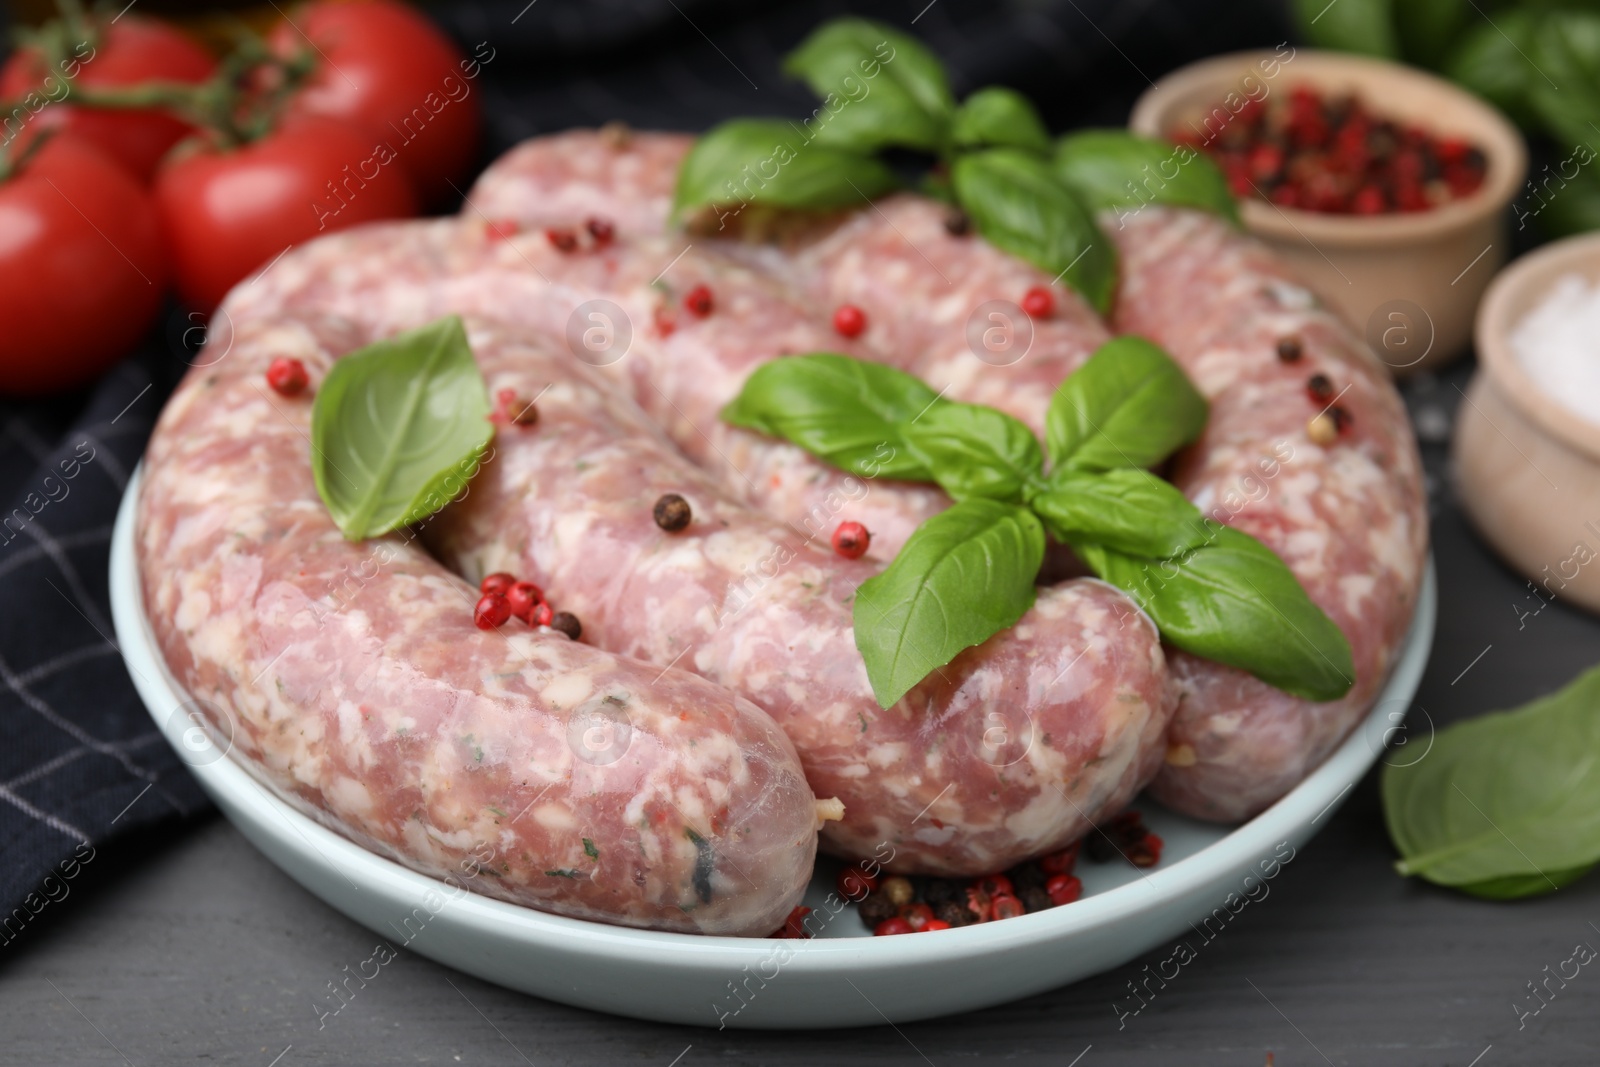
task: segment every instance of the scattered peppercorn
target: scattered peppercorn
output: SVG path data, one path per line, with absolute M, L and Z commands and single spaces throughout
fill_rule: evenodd
M 524 581 L 517 581 L 504 591 L 504 595 L 510 607 L 513 616 L 526 622 L 530 620 L 534 608 L 545 599 L 543 592 L 535 583 Z
M 545 232 L 545 236 L 551 245 L 561 252 L 569 253 L 575 250 L 577 246 L 577 236 L 571 229 L 561 228 L 548 228 Z
M 683 305 L 692 314 L 701 318 L 707 317 L 712 313 L 714 304 L 712 293 L 708 286 L 701 284 L 692 288 L 683 298 Z
M 482 630 L 494 629 L 505 623 L 511 616 L 511 608 L 506 596 L 492 592 L 483 594 L 475 605 L 474 616 L 475 625 Z
M 866 553 L 870 545 L 871 535 L 865 526 L 858 522 L 848 521 L 840 524 L 832 535 L 832 547 L 837 554 L 848 559 L 858 559 Z
M 563 633 L 572 640 L 576 641 L 581 637 L 582 627 L 579 619 L 572 613 L 563 611 L 555 613 L 548 622 L 550 628 Z
M 914 895 L 914 887 L 908 879 L 902 876 L 892 876 L 883 880 L 880 884 L 879 889 L 897 908 L 902 907 L 912 902 Z
M 897 914 L 897 906 L 882 892 L 874 892 L 858 902 L 858 911 L 863 921 L 870 927 L 874 927 Z
M 840 306 L 835 312 L 833 318 L 833 329 L 842 336 L 848 338 L 858 337 L 866 329 L 866 315 L 860 308 L 854 305 L 846 304 Z
M 480 593 L 484 594 L 493 593 L 505 594 L 517 580 L 514 575 L 506 572 L 495 572 L 486 576 L 480 583 Z
M 1335 393 L 1332 381 L 1324 374 L 1319 373 L 1311 375 L 1307 383 L 1307 394 L 1315 403 L 1326 403 L 1334 397 Z
M 1082 889 L 1081 880 L 1069 874 L 1058 874 L 1050 878 L 1045 887 L 1045 891 L 1052 904 L 1058 906 L 1076 901 L 1081 897 Z
M 1074 866 L 1082 845 L 1081 839 L 1062 850 L 1045 855 L 1038 862 L 1038 866 L 1048 874 L 1070 873 Z
M 982 920 L 971 912 L 964 903 L 951 900 L 935 905 L 935 911 L 937 919 L 946 923 L 953 927 L 971 925 Z
M 497 405 L 496 411 L 491 415 L 491 420 L 497 424 L 510 423 L 526 428 L 536 425 L 539 417 L 537 409 L 533 401 L 522 398 L 510 387 L 498 391 L 496 395 Z
M 897 916 L 886 920 L 876 925 L 873 931 L 875 936 L 886 936 L 911 933 L 915 930 L 908 921 Z
M 1279 360 L 1285 363 L 1294 363 L 1300 360 L 1303 354 L 1302 344 L 1299 338 L 1294 336 L 1286 336 L 1279 339 L 1276 346 L 1277 355 Z
M 953 236 L 959 237 L 968 235 L 971 230 L 971 218 L 962 211 L 956 210 L 947 214 L 944 220 L 944 227 L 947 233 Z
M 609 244 L 614 238 L 615 232 L 613 223 L 606 219 L 598 217 L 592 217 L 586 220 L 585 227 L 596 245 L 602 247 Z
M 1027 290 L 1023 297 L 1020 305 L 1023 311 L 1033 319 L 1041 319 L 1049 317 L 1054 309 L 1054 298 L 1048 287 L 1036 286 Z
M 269 385 L 274 391 L 284 396 L 295 396 L 303 392 L 309 384 L 309 375 L 302 361 L 287 357 L 279 357 L 272 360 L 266 372 L 266 378 Z
M 1329 412 L 1320 412 L 1307 421 L 1306 431 L 1308 436 L 1315 444 L 1325 447 L 1334 443 L 1339 433 L 1338 422 Z
M 669 493 L 661 496 L 654 505 L 653 517 L 657 526 L 668 532 L 680 532 L 691 523 L 692 513 L 689 503 L 680 494 Z
M 553 619 L 553 610 L 547 602 L 542 600 L 533 607 L 527 620 L 531 626 L 538 628 L 551 626 Z
M 1336 404 L 1330 406 L 1326 413 L 1333 419 L 1337 432 L 1342 434 L 1348 431 L 1353 425 L 1353 418 L 1345 408 Z
M 911 926 L 913 930 L 921 930 L 935 918 L 932 908 L 926 903 L 918 902 L 906 906 L 901 909 L 901 918 L 905 919 Z
M 933 918 L 928 920 L 921 928 L 921 932 L 927 932 L 937 930 L 953 928 L 951 923 L 937 918 Z
M 1025 907 L 1017 897 L 1011 894 L 1001 894 L 993 896 L 991 904 L 991 919 L 1000 920 L 1016 917 L 1026 913 Z

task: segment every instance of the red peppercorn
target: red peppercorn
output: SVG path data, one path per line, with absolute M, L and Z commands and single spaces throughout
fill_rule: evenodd
M 857 559 L 863 556 L 869 549 L 871 537 L 870 533 L 862 523 L 851 521 L 840 523 L 832 535 L 832 547 L 837 554 L 848 559 Z
M 866 329 L 866 315 L 860 308 L 854 305 L 846 304 L 840 306 L 835 312 L 833 318 L 833 328 L 840 335 L 847 338 L 856 338 Z
M 1028 289 L 1022 298 L 1021 305 L 1022 310 L 1032 318 L 1037 319 L 1048 318 L 1054 310 L 1054 298 L 1049 288 L 1042 286 L 1035 286 Z
M 806 917 L 814 910 L 804 906 L 797 906 L 792 909 L 783 926 L 768 937 L 779 939 L 809 939 L 813 934 L 803 926 Z
M 901 908 L 900 917 L 908 923 L 913 930 L 921 930 L 935 918 L 931 906 L 925 903 L 914 903 Z
M 480 583 L 480 593 L 484 594 L 493 593 L 504 595 L 517 581 L 514 575 L 506 572 L 495 572 L 486 576 Z
M 1015 890 L 1010 879 L 1002 874 L 995 874 L 976 879 L 973 883 L 978 889 L 994 899 L 1004 896 L 1015 896 Z
M 577 246 L 577 236 L 572 230 L 563 228 L 548 228 L 545 232 L 545 236 L 551 245 L 561 252 L 569 253 L 575 250 Z
M 1352 211 L 1357 214 L 1364 215 L 1373 215 L 1382 213 L 1387 209 L 1382 190 L 1373 185 L 1365 185 L 1357 191 L 1351 202 Z
M 295 396 L 304 391 L 309 383 L 309 375 L 303 363 L 297 359 L 285 357 L 278 357 L 271 361 L 266 372 L 266 379 L 271 389 L 284 396 Z
M 492 592 L 482 595 L 476 604 L 474 612 L 474 622 L 478 628 L 487 630 L 496 628 L 505 623 L 511 616 L 511 608 L 506 596 Z
M 492 242 L 507 239 L 516 235 L 520 230 L 520 224 L 514 218 L 504 220 L 493 220 L 487 223 L 485 233 L 488 240 Z
M 915 932 L 912 926 L 904 919 L 897 916 L 879 923 L 873 930 L 874 936 L 887 936 L 901 934 L 907 934 Z
M 859 901 L 878 887 L 878 879 L 868 874 L 859 866 L 847 866 L 840 871 L 836 879 L 836 888 L 841 897 L 851 901 Z
M 653 323 L 659 335 L 664 338 L 669 336 L 676 330 L 676 320 L 669 308 L 658 306 L 653 310 Z
M 1070 873 L 1073 869 L 1082 844 L 1081 840 L 1063 849 L 1040 858 L 1038 862 L 1039 867 L 1049 874 L 1061 874 Z
M 1058 874 L 1051 877 L 1047 882 L 1045 888 L 1053 905 L 1058 906 L 1076 901 L 1081 897 L 1082 885 L 1081 880 L 1069 874 Z
M 591 217 L 586 221 L 585 226 L 596 246 L 604 246 L 610 243 L 614 238 L 615 232 L 613 224 L 608 220 L 598 217 Z
M 992 899 L 990 913 L 992 920 L 998 920 L 1017 917 L 1026 913 L 1026 908 L 1018 898 L 1013 895 L 1008 894 L 996 896 Z
M 701 318 L 708 317 L 713 311 L 713 299 L 711 291 L 708 286 L 702 284 L 694 287 L 683 297 L 683 305 L 692 314 Z
M 541 600 L 532 608 L 527 621 L 534 627 L 545 627 L 551 625 L 554 617 L 553 608 L 546 602 Z
M 543 591 L 533 583 L 525 581 L 517 581 L 503 593 L 510 606 L 512 615 L 524 621 L 529 621 L 534 608 L 543 601 Z
M 920 932 L 927 932 L 937 930 L 952 929 L 952 924 L 941 919 L 933 918 L 923 925 Z
M 1129 858 L 1134 866 L 1143 868 L 1156 866 L 1160 861 L 1165 842 L 1160 836 L 1153 833 L 1146 833 L 1142 840 L 1129 850 Z
M 992 902 L 990 897 L 974 885 L 968 887 L 966 893 L 968 910 L 979 918 L 975 921 L 987 921 L 991 913 Z

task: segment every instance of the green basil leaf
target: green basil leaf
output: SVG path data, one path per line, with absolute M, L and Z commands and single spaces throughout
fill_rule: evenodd
M 1211 212 L 1238 223 L 1238 206 L 1220 169 L 1209 156 L 1195 148 L 1115 130 L 1091 129 L 1065 136 L 1058 141 L 1054 157 L 1054 173 L 1093 211 L 1154 203 L 1191 207 Z
M 828 352 L 780 357 L 759 367 L 747 380 L 739 395 L 722 410 L 721 417 L 728 423 L 788 440 L 833 466 L 863 476 L 927 481 L 932 477 L 923 462 L 904 444 L 900 427 L 924 412 L 938 399 L 937 394 L 913 376 L 887 366 Z
M 984 499 L 970 499 L 924 521 L 884 572 L 860 584 L 854 606 L 855 637 L 879 705 L 889 708 L 928 675 L 965 650 L 1014 625 L 1035 602 L 1035 580 L 1044 555 L 1045 537 L 1041 524 L 1027 509 Z
M 988 242 L 1064 280 L 1101 312 L 1108 312 L 1115 284 L 1116 260 L 1114 245 L 1101 233 L 1088 211 L 1054 176 L 1048 162 L 1013 148 L 992 148 L 959 156 L 952 167 L 952 181 L 958 202 Z
M 991 407 L 944 401 L 934 405 L 901 429 L 905 442 L 939 485 L 956 501 L 977 497 L 1013 502 L 1020 501 L 1025 486 L 1042 478 L 1043 453 L 1032 431 L 1018 420 Z
M 883 24 L 859 18 L 838 18 L 817 28 L 784 60 L 783 71 L 804 81 L 824 102 L 805 123 L 806 135 L 817 143 L 865 151 L 893 145 L 939 152 L 945 147 L 954 102 L 942 62 L 918 40 Z
M 899 183 L 891 170 L 877 160 L 840 148 L 810 142 L 795 124 L 783 120 L 735 119 L 717 126 L 698 139 L 680 166 L 674 194 L 673 215 L 677 219 L 689 210 L 708 206 L 725 207 L 755 203 L 796 210 L 823 210 L 857 206 L 894 188 Z
M 1181 369 L 1160 347 L 1137 336 L 1122 336 L 1107 342 L 1057 389 L 1047 414 L 1046 436 L 1049 454 L 1054 466 L 1090 470 L 1153 466 L 1201 435 L 1208 415 L 1208 405 Z
M 994 146 L 1012 147 L 1040 154 L 1050 151 L 1049 134 L 1031 102 L 1023 95 L 1011 89 L 993 86 L 977 90 L 968 96 L 954 114 L 951 129 L 951 139 L 954 145 L 964 149 Z
M 1323 0 L 1294 0 L 1293 9 L 1302 34 L 1309 43 L 1320 48 L 1368 54 L 1393 59 L 1401 58 L 1393 13 L 1393 0 L 1338 0 L 1334 4 Z
M 459 317 L 451 315 L 421 328 L 370 345 L 335 362 L 317 393 L 312 408 L 312 467 L 317 491 L 346 538 L 353 541 L 375 536 L 432 515 L 458 493 L 475 471 L 493 434 L 487 389 Z
M 1163 559 L 1203 545 L 1211 535 L 1199 510 L 1169 483 L 1143 469 L 1120 469 L 1097 473 L 1064 468 L 1053 472 L 1046 489 L 1031 498 L 1030 505 L 1052 535 L 1063 542 L 1085 539 L 1126 553 Z
M 1171 559 L 1159 560 L 1122 553 L 1103 545 L 1073 541 L 1073 549 L 1098 576 L 1128 593 L 1153 619 L 1166 642 L 1204 658 L 1239 668 L 1289 693 L 1318 702 L 1341 698 L 1355 681 L 1349 644 L 1340 629 L 1312 602 L 1286 565 L 1268 548 L 1242 532 L 1207 521 L 1211 533 L 1206 543 Z
M 1455 44 L 1444 65 L 1446 74 L 1453 80 L 1486 99 L 1524 127 L 1534 127 L 1539 123 L 1528 97 L 1531 84 L 1544 81 L 1530 59 L 1534 51 L 1533 36 L 1540 16 L 1532 11 L 1510 10 L 1497 14 L 1493 23 L 1486 21 L 1468 30 Z
M 1600 13 L 1563 11 L 1545 14 L 1533 32 L 1528 57 L 1536 69 L 1525 85 L 1530 107 L 1551 134 L 1565 146 L 1583 145 L 1593 147 L 1600 144 L 1600 68 Z
M 1399 872 L 1485 897 L 1502 899 L 1547 893 L 1575 879 L 1600 861 L 1600 668 L 1590 669 L 1559 691 L 1514 710 L 1490 714 L 1438 731 L 1425 757 L 1408 765 L 1388 765 L 1382 777 L 1382 796 L 1388 832 L 1400 854 Z

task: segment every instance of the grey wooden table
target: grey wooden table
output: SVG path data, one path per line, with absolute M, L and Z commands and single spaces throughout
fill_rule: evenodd
M 26 935 L 0 950 L 0 1064 L 401 1064 L 808 1064 L 1005 1062 L 1090 1067 L 1176 1063 L 1244 1067 L 1311 1064 L 1482 1067 L 1600 1063 L 1600 975 L 1582 971 L 1533 1015 L 1527 989 L 1585 942 L 1600 947 L 1600 878 L 1592 877 L 1552 897 L 1511 904 L 1485 904 L 1397 877 L 1372 774 L 1295 862 L 1137 1016 L 1120 1025 L 1112 1004 L 1142 967 L 1170 954 L 1166 948 L 1113 972 L 1016 1003 L 957 1018 L 869 1030 L 803 1033 L 717 1032 L 616 1019 L 508 992 L 405 953 L 340 1012 L 321 1021 L 312 1003 L 338 973 L 369 956 L 375 937 L 297 887 L 218 818 L 167 841 L 142 841 L 103 851 Z M 1466 526 L 1449 494 L 1442 437 L 1467 375 L 1461 370 L 1408 389 L 1431 473 L 1441 610 L 1432 661 L 1412 713 L 1413 742 L 1428 728 L 1545 693 L 1600 658 L 1600 624 L 1557 603 L 1532 616 L 1524 583 L 1492 559 Z

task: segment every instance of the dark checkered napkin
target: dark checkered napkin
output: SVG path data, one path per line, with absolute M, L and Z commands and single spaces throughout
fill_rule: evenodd
M 0 945 L 14 939 L 41 908 L 46 875 L 73 871 L 72 859 L 86 856 L 85 843 L 103 843 L 113 834 L 202 811 L 207 802 L 141 707 L 114 642 L 107 578 L 110 535 L 118 504 L 168 389 L 172 356 L 153 350 L 121 364 L 84 397 L 50 403 L 7 403 L 0 409 L 0 618 Z

